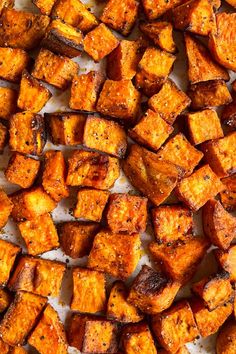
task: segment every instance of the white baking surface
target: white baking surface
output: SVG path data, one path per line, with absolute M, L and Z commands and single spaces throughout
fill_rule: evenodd
M 72 283 L 71 274 L 69 267 L 76 265 L 86 265 L 87 257 L 80 259 L 74 260 L 67 256 L 59 249 L 42 254 L 42 258 L 62 261 L 67 263 L 68 269 L 63 280 L 61 294 L 59 299 L 49 298 L 49 302 L 58 312 L 61 319 L 64 324 L 70 313 L 69 305 L 72 292 L 71 287 Z M 187 84 L 186 57 L 183 55 L 184 47 L 181 34 L 177 33 L 174 37 L 179 50 L 174 66 L 174 70 L 170 76 L 183 90 L 186 90 Z M 72 188 L 69 198 L 63 200 L 53 212 L 52 216 L 55 223 L 64 221 L 75 220 L 69 212 L 74 205 L 76 200 L 77 188 Z M 48 86 L 52 92 L 53 96 L 44 108 L 41 113 L 48 112 L 63 111 L 68 110 L 69 90 L 63 92 Z M 201 338 L 193 343 L 186 344 L 191 354 L 215 354 L 215 334 L 205 339 Z M 1 238 L 11 241 L 19 245 L 23 248 L 23 252 L 26 252 L 26 248 L 15 223 L 10 220 L 1 232 Z M 10 155 L 9 150 L 5 148 L 4 155 L 0 155 L 0 185 L 7 193 L 11 193 L 19 189 L 18 186 L 8 183 L 4 176 L 4 170 L 7 166 Z M 208 275 L 216 271 L 216 264 L 211 253 L 209 251 L 200 266 L 192 282 L 201 279 L 203 275 Z M 133 276 L 138 273 L 142 264 L 151 264 L 148 254 L 147 247 L 148 243 L 153 239 L 153 234 L 151 226 L 149 221 L 147 229 L 147 232 L 141 235 L 143 251 L 143 255 Z M 84 73 L 94 69 L 104 70 L 104 64 L 95 64 L 84 52 L 81 57 L 73 60 L 79 63 L 80 67 L 80 73 Z M 111 191 L 126 193 L 131 191 L 137 193 L 129 183 L 121 170 L 120 178 L 116 182 Z M 15 0 L 15 8 L 27 11 L 38 13 L 38 9 L 32 4 L 30 0 Z M 99 16 L 104 5 L 101 3 L 93 1 L 84 1 L 91 8 L 92 12 Z M 66 147 L 56 146 L 48 142 L 45 149 L 60 149 L 64 151 L 66 157 L 74 147 L 70 148 Z M 201 217 L 198 212 L 195 216 L 195 234 L 202 234 L 201 221 Z M 179 292 L 178 298 L 190 296 L 189 285 Z M 18 87 L 16 86 L 0 80 L 0 86 Z M 80 352 L 74 348 L 69 347 L 68 354 L 75 354 Z M 228 6 L 224 6 L 220 11 L 224 10 L 232 12 L 232 8 Z M 231 78 L 230 82 L 236 78 L 235 73 L 230 72 Z M 138 35 L 137 31 L 131 34 L 131 38 L 136 38 Z M 31 346 L 28 353 L 37 353 Z

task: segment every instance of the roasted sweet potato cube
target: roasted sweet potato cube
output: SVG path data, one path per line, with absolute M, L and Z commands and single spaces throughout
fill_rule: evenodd
M 59 229 L 60 243 L 62 248 L 66 255 L 67 255 L 74 259 L 83 257 L 88 255 L 92 247 L 93 242 L 95 235 L 98 230 L 98 224 L 92 223 L 70 222 L 66 222 L 59 225 Z
M 42 354 L 49 354 L 52 349 L 55 353 L 66 354 L 68 353 L 67 346 L 67 342 L 63 324 L 61 322 L 57 312 L 55 310 L 49 303 L 43 313 L 38 323 L 29 337 L 28 342 L 31 345 L 35 348 Z
M 153 41 L 155 45 L 159 46 L 161 49 L 173 54 L 176 52 L 176 48 L 175 41 L 174 43 L 172 32 L 173 34 L 173 27 L 171 23 L 164 21 L 156 21 L 148 23 L 145 22 L 140 24 L 140 30 L 149 38 Z
M 17 48 L 6 48 L 0 47 L 0 77 L 1 79 L 13 82 L 19 82 L 23 71 L 29 67 L 30 61 L 31 60 L 29 56 L 24 50 Z
M 33 0 L 34 5 L 38 8 L 43 15 L 50 15 L 52 9 L 56 1 L 57 0 Z
M 189 81 L 193 84 L 199 82 L 213 80 L 222 79 L 226 81 L 230 80 L 228 72 L 213 60 L 210 53 L 206 47 L 199 41 L 195 39 L 192 35 L 185 33 L 185 44 L 188 61 L 188 75 Z
M 7 120 L 8 120 L 10 116 L 16 112 L 17 108 L 17 100 L 18 92 L 15 90 L 11 88 L 5 87 L 0 87 L 0 118 Z
M 15 0 L 1 0 L 0 3 L 0 14 L 5 7 L 10 8 L 14 7 Z
M 232 321 L 227 321 L 221 328 L 218 334 L 216 341 L 216 350 L 217 354 L 233 354 L 235 350 L 236 342 L 236 324 L 234 320 L 230 320 Z
M 219 201 L 212 199 L 207 202 L 203 208 L 203 215 L 202 213 L 203 220 L 203 224 L 204 232 L 209 238 L 214 245 L 222 249 L 227 250 L 236 235 L 236 218 L 227 212 L 223 207 Z
M 139 92 L 135 88 L 130 80 L 122 80 L 118 81 L 106 80 L 104 84 L 103 88 L 98 100 L 97 107 L 97 111 L 106 116 L 110 116 L 114 118 L 121 119 L 132 122 L 136 117 L 138 113 L 141 96 Z
M 232 282 L 235 282 L 236 280 L 236 245 L 232 245 L 227 251 L 218 249 L 214 250 L 214 253 L 217 261 L 222 268 L 230 274 L 230 278 Z
M 22 191 L 17 192 L 11 195 L 11 200 L 13 204 L 12 216 L 14 220 L 19 222 L 25 219 L 31 220 L 39 216 L 52 211 L 56 206 L 55 201 L 46 193 L 42 187 L 36 187 L 28 190 Z
M 7 354 L 26 354 L 28 353 L 25 348 L 17 346 L 18 347 L 12 347 L 9 353 Z
M 88 188 L 83 188 L 78 191 L 77 198 L 77 202 L 76 206 L 74 210 L 74 217 L 78 218 L 82 218 L 96 222 L 100 222 L 103 214 L 104 209 L 107 203 L 109 196 L 110 193 L 108 191 L 104 191 Z
M 21 235 L 25 242 L 27 248 L 28 254 L 35 256 L 36 255 L 44 253 L 59 247 L 59 243 L 57 231 L 50 214 L 46 213 L 38 217 L 36 217 L 32 220 L 28 220 L 20 223 L 18 225 Z
M 178 240 L 185 240 L 186 236 L 192 231 L 193 223 L 193 216 L 191 211 L 187 208 L 180 205 L 165 205 L 167 206 L 162 206 L 152 209 L 152 221 L 153 223 L 155 236 L 159 244 L 160 243 L 165 243 L 170 244 L 168 243 L 174 242 Z
M 96 18 L 87 8 L 80 0 L 57 0 L 55 6 L 54 6 L 51 14 L 52 18 L 58 18 L 72 26 L 77 28 L 83 32 L 87 32 L 91 30 L 99 24 Z
M 225 272 L 222 272 L 215 275 L 208 277 L 206 277 L 201 280 L 193 285 L 192 288 L 193 292 L 201 298 L 204 302 L 210 312 L 215 309 L 219 306 L 221 306 L 227 303 L 232 300 L 234 296 L 234 292 L 231 285 L 229 277 L 229 273 Z
M 4 340 L 0 339 L 0 349 L 2 354 L 9 354 L 9 345 L 6 343 L 2 341 Z
M 82 314 L 74 313 L 72 313 L 72 315 L 69 321 L 67 331 L 67 336 L 68 344 L 72 347 L 74 347 L 81 351 L 83 345 L 84 333 L 86 322 L 95 318 L 95 316 L 90 316 Z
M 0 268 L 0 283 L 1 287 L 2 287 L 7 284 L 10 274 L 11 271 L 15 261 L 16 257 L 20 251 L 20 247 L 16 245 L 1 239 L 0 240 L 0 257 L 1 261 Z
M 29 333 L 32 329 L 36 322 L 47 301 L 46 298 L 38 295 L 27 292 L 20 292 L 22 291 L 16 293 L 14 300 L 10 306 L 3 319 L 0 324 L 0 329 L 1 339 L 8 344 L 13 346 L 22 345 Z
M 138 122 L 129 132 L 130 136 L 139 143 L 144 145 L 152 150 L 157 151 L 173 131 L 173 127 L 166 122 L 161 116 L 158 112 L 155 112 L 149 109 L 148 109 L 141 119 Z
M 209 165 L 204 165 L 193 173 L 191 176 L 185 178 L 179 182 L 176 189 L 176 193 L 179 199 L 185 203 L 190 208 L 195 211 L 199 210 L 207 201 L 215 196 L 225 188 L 221 181 L 217 176 L 212 170 Z
M 0 154 L 2 154 L 4 150 L 5 146 L 6 148 L 8 137 L 8 130 L 6 126 L 0 122 Z
M 45 117 L 48 123 L 50 134 L 52 142 L 57 145 L 59 144 L 66 145 L 77 145 L 82 144 L 83 140 L 83 134 L 86 117 L 84 114 L 79 114 L 66 112 L 64 113 L 56 113 L 46 114 Z
M 172 11 L 174 24 L 174 28 L 181 30 L 187 30 L 196 34 L 206 36 L 210 34 L 211 32 L 215 30 L 215 17 L 211 0 L 191 0 L 182 4 L 181 4 Z
M 126 133 L 124 129 L 116 122 L 98 117 L 89 116 L 86 121 L 84 131 L 83 142 L 85 146 L 91 149 L 99 150 L 100 151 L 119 158 L 123 158 L 125 155 L 127 147 L 127 142 Z
M 10 199 L 4 191 L 0 188 L 0 201 L 1 199 L 0 208 L 0 229 L 2 229 L 6 224 L 8 220 L 9 215 L 10 215 L 13 208 L 13 205 Z
M 120 173 L 119 168 L 119 160 L 115 158 L 100 154 L 101 153 L 82 150 L 75 150 L 72 154 L 68 161 L 69 165 L 69 169 L 67 179 L 67 184 L 71 186 L 78 186 L 91 187 L 99 189 L 107 189 L 111 188 L 118 177 Z
M 109 297 L 107 305 L 107 318 L 120 322 L 125 323 L 129 323 L 133 322 L 134 323 L 138 322 L 142 320 L 144 316 L 140 313 L 138 309 L 127 301 L 128 294 L 128 290 L 125 285 L 122 281 L 117 281 L 113 283 Z
M 180 348 L 176 353 L 177 354 L 190 354 L 190 353 L 187 348 L 188 347 L 184 346 Z M 158 354 L 170 354 L 170 352 L 166 350 L 161 348 L 160 350 L 159 348 Z
M 138 70 L 135 79 L 136 88 L 141 89 L 145 95 L 149 97 L 157 93 L 157 92 L 166 80 L 171 71 L 174 62 L 176 58 L 175 55 L 172 54 L 154 47 L 148 47 L 145 51 L 143 56 L 141 60 L 138 65 Z
M 11 296 L 9 292 L 5 289 L 0 289 L 0 313 L 4 312 L 9 306 L 11 302 Z
M 39 171 L 40 165 L 40 161 L 26 156 L 16 152 L 11 157 L 8 163 L 8 165 L 5 171 L 5 176 L 7 180 L 11 183 L 19 185 L 22 188 L 28 188 L 32 186 L 36 178 Z
M 106 217 L 108 226 L 114 233 L 123 232 L 132 233 L 141 232 L 145 232 L 146 228 L 147 218 L 147 199 L 142 197 L 136 196 L 131 195 L 123 193 L 114 193 L 110 195 L 109 202 L 107 209 Z
M 64 56 L 57 55 L 46 49 L 42 48 L 39 53 L 36 59 L 32 73 L 32 77 L 33 76 L 38 79 L 46 82 L 54 86 L 59 89 L 65 90 L 69 84 L 77 73 L 79 68 L 78 64 L 74 62 L 70 59 Z
M 90 112 L 96 112 L 96 105 L 99 93 L 102 87 L 102 85 L 105 79 L 103 75 L 99 72 L 95 71 L 90 71 L 89 73 L 80 75 L 75 75 L 72 82 L 71 90 L 71 94 L 69 104 L 70 108 L 72 109 Z
M 132 80 L 135 75 L 137 71 L 138 64 L 142 57 L 143 52 L 145 44 L 143 40 L 139 39 L 134 41 L 128 40 L 121 40 L 118 46 L 107 57 L 107 64 L 106 69 L 107 75 L 109 79 L 117 81 L 122 80 Z
M 148 104 L 150 108 L 154 111 L 159 113 L 160 115 L 167 123 L 172 124 L 174 123 L 178 115 L 183 111 L 189 106 L 191 101 L 185 93 L 178 88 L 172 80 L 168 79 L 164 84 L 158 93 L 154 95 L 148 100 Z
M 161 16 L 169 10 L 182 3 L 182 0 L 171 0 L 167 2 L 168 1 L 162 0 L 142 0 L 142 3 L 146 17 L 150 20 L 154 20 Z
M 162 313 L 152 316 L 152 329 L 155 335 L 162 346 L 167 350 L 173 353 L 177 352 L 185 343 L 190 342 L 197 338 L 199 333 L 195 322 L 191 308 L 189 304 L 186 300 L 181 300 L 173 305 Z
M 70 307 L 73 310 L 86 313 L 92 313 L 101 312 L 105 310 L 106 300 L 105 279 L 105 275 L 102 273 L 94 270 L 78 267 L 73 268 L 73 294 Z
M 88 263 L 88 267 L 100 271 L 105 272 L 113 276 L 122 280 L 126 280 L 134 271 L 137 265 L 141 255 L 140 248 L 141 246 L 139 234 L 114 234 L 110 231 L 102 230 L 96 235 L 94 240 L 92 249 L 89 255 Z
M 157 352 L 151 332 L 147 324 L 143 322 L 139 324 L 125 326 L 122 332 L 122 334 L 121 343 L 125 353 L 128 354 L 136 354 L 139 352 L 138 351 L 143 354 L 157 354 Z
M 210 311 L 206 308 L 204 302 L 200 299 L 196 298 L 192 298 L 190 303 L 196 323 L 201 336 L 203 337 L 207 337 L 217 332 L 220 327 L 226 320 L 231 314 L 233 310 L 233 306 L 231 302 L 229 302 L 226 304 L 219 306 L 215 310 Z
M 187 283 L 193 276 L 196 272 L 198 266 L 202 260 L 206 252 L 209 247 L 209 243 L 207 239 L 199 236 L 186 236 L 185 240 L 176 241 L 171 244 L 159 244 L 155 242 L 150 243 L 149 247 L 154 259 L 164 272 L 173 279 L 182 283 Z
M 50 17 L 41 15 L 28 12 L 21 11 L 14 9 L 4 8 L 2 12 L 0 20 L 1 24 L 0 29 L 0 46 L 5 47 L 19 48 L 23 49 L 28 50 L 32 49 L 38 46 L 45 33 L 50 21 Z
M 223 122 L 225 124 L 233 128 L 236 128 L 236 95 L 235 93 L 232 95 L 233 101 L 224 107 L 222 114 L 221 119 Z
M 138 12 L 139 2 L 136 0 L 123 0 L 121 4 L 119 0 L 109 0 L 106 4 L 101 15 L 100 20 L 108 26 L 118 32 L 125 36 L 129 35 L 135 23 L 138 16 Z
M 169 279 L 160 272 L 158 272 L 146 265 L 144 265 L 139 273 L 134 280 L 131 286 L 130 292 L 127 300 L 132 304 L 137 307 L 143 312 L 150 314 L 154 314 L 159 313 L 170 307 L 177 293 L 180 288 L 180 283 Z
M 9 144 L 10 150 L 25 154 L 37 155 L 41 155 L 45 145 L 46 141 L 46 135 L 44 119 L 41 115 L 27 111 L 17 113 L 10 118 L 10 126 L 9 133 L 10 137 Z
M 36 79 L 30 75 L 27 71 L 23 71 L 22 77 L 20 85 L 20 89 L 17 103 L 18 107 L 22 110 L 29 111 L 36 113 L 40 111 L 45 105 L 50 98 L 51 96 L 51 92 Z
M 229 177 L 224 178 L 221 180 L 225 187 L 225 190 L 220 193 L 220 199 L 223 206 L 227 211 L 234 211 L 236 208 L 236 174 Z
M 43 296 L 47 296 L 58 297 L 59 295 L 61 285 L 63 276 L 66 268 L 64 263 L 34 257 L 26 256 L 22 256 L 19 261 L 8 283 L 8 289 L 15 291 L 28 291 L 35 294 Z
M 210 81 L 200 82 L 190 86 L 187 93 L 191 99 L 191 107 L 196 110 L 209 107 L 215 107 L 227 104 L 231 102 L 232 98 L 230 93 L 225 83 L 225 81 L 221 80 L 214 80 Z
M 132 145 L 131 150 L 127 158 L 123 164 L 123 169 L 125 174 L 130 181 L 134 187 L 141 191 L 141 193 L 148 197 L 154 205 L 158 206 L 165 201 L 175 187 L 177 183 L 178 175 L 178 171 L 177 167 L 173 164 L 165 161 L 159 161 L 155 154 L 137 145 Z
M 83 43 L 84 47 L 84 51 L 90 56 L 92 57 L 95 62 L 98 62 L 113 51 L 118 45 L 119 41 L 105 24 L 102 23 L 99 25 L 85 36 Z
M 234 36 L 236 29 L 236 13 L 229 13 L 223 12 L 216 15 L 216 30 L 210 34 L 209 42 L 208 44 L 212 54 L 217 61 L 222 65 L 228 69 L 235 71 L 236 69 L 236 46 L 234 42 L 232 44 L 232 39 Z
M 209 164 L 214 172 L 220 177 L 225 177 L 232 174 L 236 172 L 236 132 L 232 132 L 224 137 L 205 143 L 202 147 L 204 154 L 204 158 Z

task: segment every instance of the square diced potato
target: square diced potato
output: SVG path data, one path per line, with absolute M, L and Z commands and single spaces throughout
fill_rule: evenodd
M 157 354 L 157 350 L 155 346 L 153 338 L 150 330 L 148 326 L 145 322 L 143 322 L 139 324 L 132 324 L 125 326 L 122 332 L 121 342 L 126 354 L 133 354 L 137 352 L 137 348 L 143 354 Z
M 9 81 L 18 83 L 20 81 L 22 74 L 23 71 L 28 68 L 31 60 L 28 54 L 24 50 L 17 48 L 9 48 L 11 47 L 5 48 L 1 47 L 0 50 L 0 77 L 1 79 Z
M 16 245 L 1 239 L 0 240 L 0 257 L 1 261 L 0 268 L 0 283 L 1 287 L 5 286 L 7 283 L 17 255 L 18 255 L 20 251 L 20 247 Z
M 17 99 L 18 93 L 16 90 L 6 87 L 0 87 L 0 118 L 7 120 L 8 120 L 10 116 L 16 112 L 17 108 Z
M 227 211 L 234 211 L 236 208 L 236 174 L 233 175 L 225 178 L 224 178 L 221 180 L 225 187 L 225 190 L 220 193 L 220 199 L 223 206 Z
M 0 289 L 0 313 L 4 312 L 9 306 L 11 302 L 12 298 L 11 299 L 11 294 L 5 289 Z
M 181 0 L 171 0 L 167 2 L 166 0 L 142 0 L 142 3 L 146 17 L 150 20 L 154 20 L 160 17 L 167 12 L 173 8 L 181 4 Z
M 52 9 L 56 1 L 57 0 L 35 0 L 31 1 L 33 2 L 36 7 L 37 5 L 37 7 L 43 15 L 50 15 Z
M 24 347 L 20 347 L 19 346 L 11 348 L 11 350 L 9 354 L 27 354 L 27 352 L 25 348 Z
M 6 126 L 0 122 L 0 154 L 2 154 L 7 144 L 8 136 L 8 130 Z
M 216 347 L 217 353 L 222 354 L 227 350 L 230 354 L 231 351 L 233 353 L 235 349 L 235 340 L 236 328 L 235 321 L 233 320 L 229 320 L 220 328 L 216 341 Z M 233 0 L 231 1 L 226 1 L 229 3 L 233 3 Z
M 236 245 L 231 245 L 228 250 L 215 249 L 214 252 L 215 257 L 221 268 L 230 274 L 230 279 L 232 282 L 236 282 Z

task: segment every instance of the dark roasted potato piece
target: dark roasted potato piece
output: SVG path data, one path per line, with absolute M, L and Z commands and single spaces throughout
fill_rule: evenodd
M 230 278 L 232 282 L 236 282 L 236 245 L 232 245 L 227 251 L 218 249 L 214 250 L 214 253 L 218 263 L 224 270 L 230 274 Z
M 9 354 L 9 345 L 6 343 L 2 341 L 4 340 L 0 339 L 0 349 L 2 354 Z
M 8 130 L 6 126 L 0 122 L 0 154 L 2 154 L 4 150 L 5 146 L 6 148 L 8 137 Z
M 145 23 L 145 22 L 140 24 L 140 30 L 149 38 L 153 41 L 155 45 L 159 46 L 161 49 L 173 54 L 176 52 L 176 47 L 175 42 L 174 42 L 172 33 L 173 31 L 173 27 L 171 23 L 170 22 L 160 21 L 154 21 L 156 22 Z
M 233 101 L 224 107 L 224 109 L 222 113 L 221 119 L 223 122 L 225 124 L 235 129 L 236 127 L 236 95 L 235 93 L 231 96 L 233 97 Z
M 5 226 L 8 220 L 8 218 L 11 213 L 13 206 L 12 201 L 11 203 L 10 197 L 9 199 L 7 195 L 0 187 L 0 201 L 1 199 L 0 208 L 0 230 Z
M 5 48 L 1 47 L 0 50 L 0 78 L 8 81 L 15 82 L 19 82 L 23 71 L 28 68 L 30 61 L 31 60 L 29 56 L 24 50 L 17 48 Z
M 171 0 L 167 2 L 166 0 L 142 0 L 142 3 L 146 17 L 150 20 L 154 20 L 160 17 L 168 11 L 182 3 L 182 0 Z
M 0 0 L 0 14 L 5 7 L 10 8 L 14 7 L 15 1 L 16 0 Z
M 216 353 L 219 354 L 234 354 L 236 345 L 236 325 L 235 321 L 231 320 L 231 321 L 226 322 L 220 330 L 217 337 L 216 342 Z
M 11 302 L 11 296 L 9 292 L 5 289 L 0 289 L 0 313 L 4 312 L 9 306 Z
M 16 257 L 20 251 L 20 247 L 16 245 L 1 239 L 0 240 L 0 257 L 1 261 L 0 268 L 0 286 L 3 287 L 7 284 L 10 274 L 11 271 L 13 267 Z
M 125 354 L 138 354 L 138 352 L 142 353 L 143 354 L 157 354 L 157 352 L 151 332 L 148 326 L 145 322 L 141 322 L 143 323 L 130 325 L 125 326 L 122 332 L 121 343 L 122 346 L 124 350 Z
M 35 6 L 37 6 L 40 11 L 43 15 L 50 15 L 52 9 L 56 1 L 57 0 L 32 0 L 32 2 L 33 2 Z
M 5 87 L 0 87 L 0 118 L 7 120 L 8 120 L 10 116 L 16 112 L 17 108 L 17 100 L 18 92 L 15 90 L 11 88 Z
M 234 211 L 236 208 L 236 174 L 232 175 L 232 176 L 222 179 L 222 181 L 225 187 L 225 190 L 220 193 L 220 196 L 221 202 L 225 209 L 229 211 Z

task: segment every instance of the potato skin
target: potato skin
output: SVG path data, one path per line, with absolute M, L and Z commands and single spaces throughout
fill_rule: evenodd
M 234 354 L 235 350 L 236 342 L 236 325 L 235 321 L 231 320 L 231 321 L 226 322 L 220 330 L 217 337 L 216 342 L 216 353 L 219 354 Z

